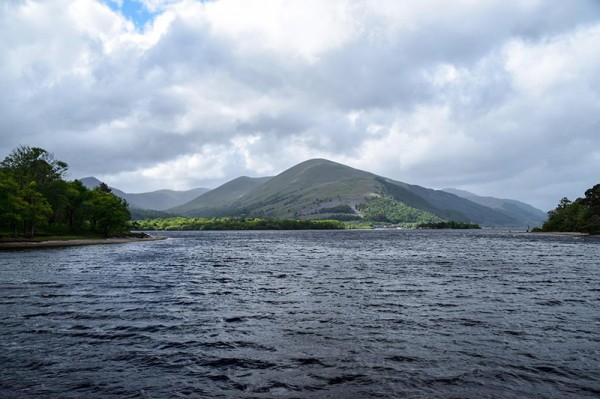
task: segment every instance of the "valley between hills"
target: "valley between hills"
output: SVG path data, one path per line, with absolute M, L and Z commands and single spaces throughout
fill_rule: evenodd
M 112 187 L 114 194 L 128 201 L 133 220 L 151 218 L 180 216 L 205 218 L 228 217 L 250 217 L 270 219 L 331 219 L 349 222 L 366 221 L 410 226 L 417 223 L 434 223 L 442 221 L 452 221 L 478 224 L 485 227 L 532 227 L 541 225 L 547 217 L 545 212 L 519 201 L 478 196 L 468 192 L 454 189 L 436 190 L 397 181 L 323 159 L 313 159 L 301 163 L 273 177 L 239 177 L 213 189 L 199 188 L 186 191 L 162 190 L 147 193 L 131 194 Z M 91 176 L 80 180 L 89 188 L 99 185 L 100 181 Z

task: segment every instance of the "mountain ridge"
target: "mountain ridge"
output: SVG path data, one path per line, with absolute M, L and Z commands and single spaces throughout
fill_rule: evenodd
M 212 190 L 200 189 L 186 191 L 190 198 L 199 192 L 193 199 L 168 208 L 157 209 L 171 215 L 198 217 L 245 217 L 318 219 L 331 218 L 342 220 L 363 220 L 363 210 L 372 216 L 374 211 L 367 206 L 377 198 L 384 199 L 384 203 L 398 210 L 397 204 L 428 214 L 432 218 L 474 223 L 490 227 L 522 227 L 541 224 L 543 212 L 527 204 L 514 200 L 503 200 L 490 197 L 480 197 L 475 194 L 455 189 L 437 190 L 395 180 L 325 159 L 317 158 L 299 163 L 275 176 L 261 177 L 240 176 Z M 139 196 L 179 194 L 173 190 L 159 190 L 149 193 L 129 194 L 114 188 L 113 193 L 128 200 L 133 208 L 149 209 Z M 145 218 L 143 212 L 135 212 Z M 99 185 L 99 179 L 92 182 Z M 382 215 L 381 220 L 389 219 Z M 89 184 L 86 177 L 83 182 Z M 379 206 L 385 206 L 379 201 Z
M 149 210 L 165 211 L 176 206 L 187 202 L 211 190 L 207 188 L 198 188 L 181 191 L 165 189 L 157 190 L 149 192 L 137 193 L 127 193 L 117 188 L 109 186 L 113 194 L 124 199 L 129 203 L 131 208 Z M 92 176 L 79 179 L 83 185 L 90 189 L 100 186 L 101 181 Z
M 259 187 L 272 178 L 270 177 L 254 178 L 246 176 L 241 176 L 209 191 L 186 203 L 167 210 L 171 213 L 189 215 L 191 210 L 198 214 L 201 213 L 205 216 L 217 216 L 217 214 L 231 203 L 253 189 Z
M 488 196 L 481 196 L 468 191 L 452 188 L 446 188 L 442 190 L 467 199 L 471 201 L 491 208 L 500 210 L 504 212 L 515 213 L 522 215 L 523 220 L 527 222 L 528 225 L 541 225 L 547 218 L 547 213 L 540 210 L 528 204 L 521 201 L 510 199 L 505 199 Z
M 188 216 L 204 217 L 227 216 L 245 216 L 271 218 L 313 218 L 336 217 L 335 210 L 345 209 L 344 217 L 362 218 L 359 206 L 376 197 L 387 197 L 416 209 L 423 210 L 446 220 L 454 220 L 462 222 L 473 222 L 488 226 L 507 227 L 526 226 L 524 222 L 507 211 L 499 211 L 445 191 L 431 189 L 397 181 L 324 159 L 317 158 L 302 162 L 246 190 L 236 197 L 230 195 L 227 200 L 219 203 L 209 201 L 210 192 L 203 195 L 200 207 L 190 203 L 167 211 Z M 229 185 L 238 179 L 235 179 L 215 189 L 226 192 Z

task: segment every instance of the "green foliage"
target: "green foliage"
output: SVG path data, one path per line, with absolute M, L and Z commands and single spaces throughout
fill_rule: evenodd
M 369 229 L 373 229 L 374 227 L 373 223 L 371 222 L 361 220 L 359 221 L 349 221 L 345 223 L 346 229 L 364 229 L 362 230 Z
M 168 218 L 176 216 L 171 213 L 164 211 L 151 210 L 149 209 L 130 208 L 131 218 L 133 220 L 155 219 L 162 218 Z
M 22 211 L 22 219 L 24 222 L 24 235 L 26 236 L 33 237 L 38 226 L 46 221 L 48 217 L 52 214 L 52 208 L 44 196 L 41 192 L 36 191 L 36 183 L 32 181 L 21 190 L 20 194 L 25 203 L 25 207 Z
M 17 236 L 17 225 L 23 221 L 24 214 L 27 204 L 23 198 L 18 185 L 14 179 L 7 173 L 1 170 L 0 171 L 0 226 L 5 225 L 9 227 L 13 236 Z
M 102 188 L 103 187 L 99 187 L 92 190 L 88 205 L 92 228 L 92 230 L 98 229 L 107 237 L 111 235 L 125 232 L 129 228 L 128 223 L 131 218 L 127 206 L 127 202 Z
M 441 221 L 443 222 L 427 223 L 418 224 L 416 228 L 425 229 L 479 229 L 481 228 L 478 224 L 462 222 L 450 221 Z
M 371 199 L 365 203 L 359 205 L 358 209 L 362 214 L 364 219 L 369 221 L 378 222 L 398 224 L 429 223 L 434 223 L 444 221 L 432 213 L 408 206 L 400 202 L 389 196 L 384 196 Z
M 150 219 L 134 221 L 132 228 L 142 230 L 177 230 L 181 231 L 190 230 L 296 230 L 319 229 L 344 229 L 345 225 L 341 222 L 336 220 L 313 220 L 279 219 L 241 218 L 209 218 L 211 219 L 199 218 L 174 217 L 163 219 Z
M 41 148 L 22 146 L 16 149 L 0 163 L 0 231 L 9 231 L 13 237 L 17 237 L 20 229 L 24 237 L 33 238 L 41 227 L 47 231 L 62 231 L 77 232 L 101 230 L 105 235 L 120 233 L 126 229 L 130 218 L 126 202 L 104 190 L 89 190 L 78 181 L 69 182 L 63 179 L 68 167 L 67 163 L 54 159 L 52 154 Z
M 327 208 L 323 208 L 319 209 L 318 213 L 322 214 L 326 213 L 339 214 L 354 214 L 354 210 L 347 204 L 341 204 L 339 205 Z
M 542 226 L 541 230 L 548 232 L 552 231 L 565 232 L 580 232 L 594 234 L 600 234 L 600 183 L 585 191 L 585 198 L 579 198 L 572 202 L 565 197 L 561 199 L 556 209 L 548 212 L 548 219 Z
M 334 214 L 326 214 L 325 218 L 328 219 L 336 220 L 341 221 L 358 221 L 363 219 L 359 216 L 354 214 L 340 213 L 336 213 Z M 310 217 L 314 220 L 319 219 L 316 217 Z
M 0 167 L 5 170 L 9 170 L 21 188 L 32 182 L 35 182 L 39 191 L 42 192 L 49 188 L 54 182 L 61 181 L 69 166 L 64 162 L 56 160 L 52 154 L 43 149 L 36 147 L 20 146 L 14 150 L 0 163 Z

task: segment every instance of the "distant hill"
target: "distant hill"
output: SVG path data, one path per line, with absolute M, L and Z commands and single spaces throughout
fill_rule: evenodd
M 454 194 L 399 182 L 323 159 L 313 159 L 299 164 L 274 177 L 261 181 L 254 181 L 255 187 L 245 178 L 236 179 L 182 206 L 170 209 L 169 212 L 189 216 L 211 217 L 216 216 L 247 216 L 271 218 L 318 218 L 337 217 L 339 212 L 343 212 L 344 217 L 362 217 L 359 207 L 374 198 L 386 197 L 412 208 L 424 211 L 443 219 L 476 223 L 486 226 L 526 226 L 524 222 L 506 213 L 471 201 Z M 240 190 L 234 192 L 231 188 L 240 186 Z
M 269 177 L 254 178 L 243 176 L 226 183 L 214 189 L 209 191 L 186 203 L 167 210 L 171 213 L 189 216 L 201 216 L 205 217 L 220 216 L 226 216 L 230 213 L 229 208 L 231 204 L 238 200 L 248 192 L 261 186 L 272 178 Z
M 502 199 L 491 197 L 486 197 L 477 195 L 468 191 L 450 188 L 442 190 L 447 192 L 464 198 L 481 205 L 498 210 L 519 220 L 533 227 L 542 225 L 547 218 L 547 213 L 528 204 L 519 201 L 508 199 Z
M 140 208 L 158 210 L 166 210 L 187 202 L 209 191 L 207 188 L 198 188 L 185 191 L 165 190 L 158 190 L 153 192 L 126 194 L 125 199 L 129 202 L 136 204 Z
M 135 208 L 151 210 L 163 211 L 185 203 L 209 191 L 207 188 L 198 188 L 185 191 L 165 190 L 160 190 L 143 193 L 126 193 L 114 187 L 110 187 L 114 194 L 124 199 L 129 203 L 131 208 Z M 101 181 L 94 177 L 87 177 L 79 180 L 88 188 L 93 188 L 99 186 Z
M 86 188 L 91 189 L 92 189 L 99 186 L 103 182 L 98 179 L 94 177 L 84 177 L 86 178 L 78 179 Z M 109 186 L 111 190 L 112 193 L 122 198 L 123 198 L 128 195 L 126 193 L 116 188 L 112 187 Z

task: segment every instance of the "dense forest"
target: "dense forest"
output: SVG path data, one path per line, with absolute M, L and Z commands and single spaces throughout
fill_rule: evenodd
M 97 233 L 107 236 L 123 233 L 129 229 L 130 216 L 126 202 L 113 194 L 105 183 L 91 191 L 77 180 L 71 181 L 64 180 L 68 167 L 67 163 L 55 159 L 53 155 L 45 150 L 37 147 L 20 146 L 11 152 L 0 164 L 0 234 L 9 235 L 15 238 L 19 236 L 31 238 L 42 232 L 46 234 L 67 234 Z
M 548 213 L 548 220 L 542 225 L 541 229 L 535 229 L 539 231 L 551 232 L 555 231 L 560 232 L 577 232 L 593 234 L 600 234 L 600 184 L 596 184 L 595 186 L 585 191 L 585 197 L 576 199 L 574 202 L 565 197 L 561 199 L 556 209 L 553 210 Z

